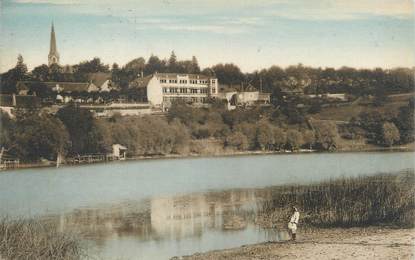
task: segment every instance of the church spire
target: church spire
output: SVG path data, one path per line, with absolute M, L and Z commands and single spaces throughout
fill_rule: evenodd
M 48 57 L 48 63 L 50 67 L 53 64 L 59 64 L 59 54 L 57 50 L 56 42 L 56 38 L 54 29 L 54 25 L 52 21 L 51 31 L 50 46 L 50 51 Z

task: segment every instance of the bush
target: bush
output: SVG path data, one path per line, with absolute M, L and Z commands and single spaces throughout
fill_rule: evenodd
M 413 171 L 404 172 L 397 174 L 381 174 L 376 176 L 347 178 L 308 185 L 276 187 L 272 192 L 272 200 L 264 203 L 263 208 L 265 216 L 275 216 L 274 221 L 286 221 L 283 213 L 293 205 L 297 206 L 301 212 L 302 217 L 300 222 L 307 224 L 318 226 L 353 226 L 383 224 L 393 224 L 404 226 L 413 227 L 415 222 L 415 176 Z
M 226 145 L 232 147 L 236 148 L 238 150 L 243 150 L 241 151 L 247 150 L 249 146 L 247 137 L 242 133 L 238 131 L 236 131 L 229 135 L 226 139 Z
M 2 219 L 0 222 L 0 258 L 9 259 L 81 259 L 86 257 L 86 248 L 81 243 L 80 239 L 74 235 L 58 232 L 56 224 L 51 224 L 38 220 L 12 220 Z
M 397 127 L 392 123 L 388 122 L 385 122 L 382 126 L 382 134 L 383 144 L 386 146 L 391 146 L 397 143 L 400 139 L 399 131 Z
M 291 129 L 287 131 L 286 136 L 286 141 L 287 147 L 293 151 L 296 150 L 298 150 L 303 143 L 303 138 L 302 134 L 299 131 Z

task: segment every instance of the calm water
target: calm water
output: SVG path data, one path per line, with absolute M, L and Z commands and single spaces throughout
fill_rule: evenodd
M 344 176 L 370 175 L 382 172 L 394 172 L 415 167 L 413 153 L 338 153 L 336 154 L 302 154 L 163 160 L 153 160 L 70 167 L 20 170 L 0 173 L 0 215 L 16 216 L 39 216 L 50 219 L 58 224 L 61 230 L 79 231 L 90 244 L 95 254 L 107 259 L 167 259 L 173 256 L 237 246 L 271 240 L 285 239 L 287 235 L 284 231 L 267 230 L 259 228 L 254 223 L 257 208 L 261 201 L 269 199 L 269 187 L 289 183 L 306 183 Z

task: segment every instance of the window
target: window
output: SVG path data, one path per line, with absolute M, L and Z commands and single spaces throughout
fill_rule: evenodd
M 212 80 L 212 82 L 214 85 L 216 81 L 214 80 Z
M 214 88 L 212 88 L 212 93 L 216 93 L 216 89 Z
M 167 88 L 165 87 L 163 87 L 163 93 L 167 93 Z
M 167 83 L 167 80 L 166 79 L 162 79 L 161 78 L 160 83 Z
M 197 89 L 193 88 L 191 89 L 190 89 L 192 94 L 196 94 L 198 92 Z

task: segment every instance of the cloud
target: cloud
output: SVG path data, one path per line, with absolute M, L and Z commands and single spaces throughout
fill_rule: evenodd
M 366 19 L 370 16 L 383 16 L 404 19 L 413 19 L 414 15 L 414 2 L 411 0 L 338 0 L 334 1 L 328 0 L 313 0 L 305 2 L 304 0 L 293 0 L 289 3 L 285 3 L 281 8 L 274 8 L 269 11 L 270 14 L 291 19 L 306 20 L 343 20 Z
M 43 4 L 62 5 L 66 5 L 77 4 L 81 4 L 81 1 L 79 0 L 14 0 L 14 3 L 21 4 Z
M 221 13 L 225 14 L 229 13 L 238 14 L 242 17 L 240 22 L 249 23 L 255 23 L 258 21 L 252 20 L 248 20 L 242 21 L 243 17 L 251 12 L 255 12 L 256 15 L 270 14 L 293 19 L 316 20 L 337 20 L 362 19 L 366 15 L 388 16 L 400 18 L 408 18 L 414 16 L 414 0 L 261 0 L 251 1 L 229 0 L 225 1 L 221 0 L 198 1 L 188 0 L 155 0 L 151 1 L 139 0 L 121 0 L 117 1 L 109 0 L 13 0 L 14 3 L 21 4 L 41 4 L 64 5 L 73 5 L 78 7 L 78 11 L 84 13 L 114 13 L 118 15 L 130 16 L 139 13 L 175 14 L 213 14 Z

